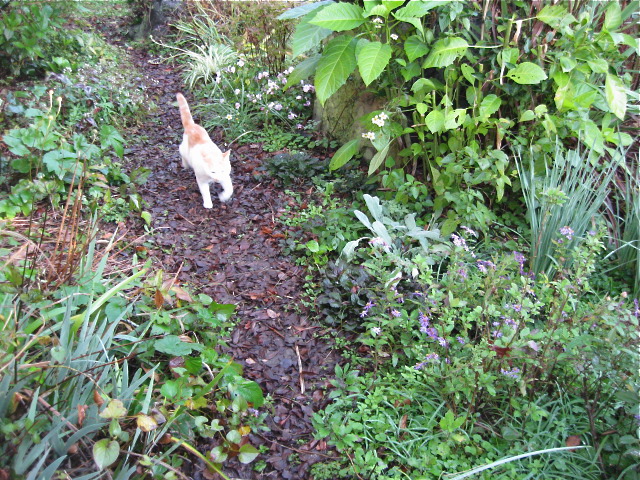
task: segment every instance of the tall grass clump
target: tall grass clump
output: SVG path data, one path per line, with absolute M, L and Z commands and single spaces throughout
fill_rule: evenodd
M 557 270 L 565 267 L 569 259 L 557 257 L 558 241 L 566 248 L 574 248 L 587 233 L 596 229 L 596 216 L 602 209 L 609 193 L 610 184 L 619 163 L 623 158 L 622 154 L 615 155 L 603 168 L 590 162 L 589 157 L 579 150 L 565 150 L 558 146 L 550 162 L 545 155 L 539 160 L 542 164 L 540 173 L 535 170 L 539 163 L 533 154 L 526 168 L 520 159 L 517 164 L 531 230 L 531 249 L 530 262 L 532 272 L 536 275 L 543 273 L 551 278 Z

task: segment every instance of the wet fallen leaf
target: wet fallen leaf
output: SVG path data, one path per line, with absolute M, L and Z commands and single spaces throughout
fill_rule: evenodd
M 568 437 L 567 438 L 565 443 L 567 447 L 576 447 L 581 445 L 581 440 L 580 436 L 576 435 L 572 435 Z M 571 449 L 570 451 L 575 451 L 575 449 Z

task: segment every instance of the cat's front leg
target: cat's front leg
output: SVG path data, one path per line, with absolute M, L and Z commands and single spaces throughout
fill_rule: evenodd
M 210 193 L 210 189 L 209 184 L 208 182 L 204 182 L 198 181 L 198 185 L 202 196 L 203 198 L 203 204 L 204 208 L 211 209 L 213 206 Z
M 232 182 L 230 176 L 226 176 L 218 180 L 223 188 L 223 192 L 220 192 L 219 197 L 220 201 L 224 202 L 228 201 L 231 197 L 233 193 L 233 187 Z

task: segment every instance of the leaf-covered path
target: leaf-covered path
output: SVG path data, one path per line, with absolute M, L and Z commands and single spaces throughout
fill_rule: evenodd
M 251 444 L 266 446 L 268 451 L 258 458 L 268 464 L 261 473 L 234 460 L 225 465 L 225 473 L 232 478 L 308 479 L 310 465 L 327 457 L 323 442 L 313 441 L 311 416 L 327 402 L 324 396 L 325 378 L 331 375 L 338 358 L 329 341 L 322 338 L 322 327 L 313 323 L 300 300 L 305 270 L 282 253 L 279 243 L 283 235 L 275 218 L 290 199 L 269 182 L 256 180 L 256 170 L 266 155 L 257 144 L 233 149 L 232 160 L 235 194 L 226 205 L 214 200 L 213 210 L 204 209 L 193 173 L 180 165 L 178 147 L 182 134 L 179 112 L 175 100 L 175 93 L 183 90 L 179 72 L 171 66 L 155 62 L 147 52 L 137 49 L 131 51 L 132 59 L 143 76 L 147 97 L 157 105 L 136 133 L 140 141 L 132 145 L 126 155 L 128 170 L 144 165 L 153 172 L 140 191 L 152 216 L 153 233 L 144 238 L 154 267 L 176 277 L 193 292 L 210 295 L 217 303 L 236 303 L 238 323 L 224 350 L 244 367 L 245 377 L 256 381 L 273 401 L 266 421 L 270 431 L 251 438 Z M 140 221 L 132 220 L 128 226 L 133 236 L 144 236 Z M 203 466 L 193 459 L 195 465 L 186 473 L 193 478 L 202 478 Z M 213 140 L 225 150 L 226 145 L 220 136 L 212 134 Z M 208 445 L 202 444 L 197 447 L 206 454 Z M 113 43 L 123 45 L 122 39 L 112 38 Z M 185 92 L 188 100 L 194 100 Z

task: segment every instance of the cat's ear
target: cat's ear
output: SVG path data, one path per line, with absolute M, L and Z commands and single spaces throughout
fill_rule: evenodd
M 231 151 L 232 150 L 229 150 L 227 151 L 222 154 L 223 158 L 229 158 Z

